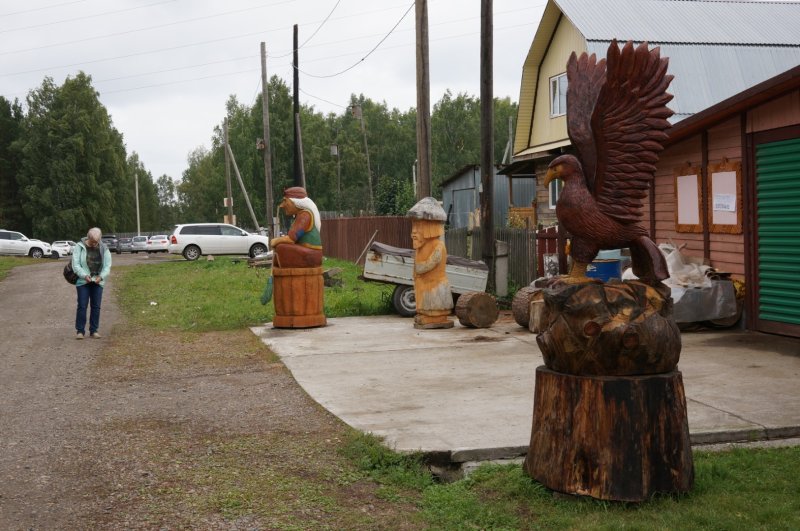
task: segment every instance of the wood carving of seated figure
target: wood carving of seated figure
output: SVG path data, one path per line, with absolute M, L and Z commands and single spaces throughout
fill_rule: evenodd
M 283 199 L 279 205 L 286 215 L 293 217 L 292 225 L 287 235 L 277 237 L 270 240 L 270 245 L 274 252 L 276 268 L 302 268 L 321 267 L 323 257 L 321 236 L 320 232 L 321 222 L 319 212 L 315 204 L 308 196 L 304 188 L 300 187 L 290 187 L 285 190 Z

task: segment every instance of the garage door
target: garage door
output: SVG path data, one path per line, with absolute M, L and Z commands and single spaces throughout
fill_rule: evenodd
M 800 185 L 800 138 L 756 145 L 756 179 L 758 258 L 758 277 L 757 327 L 762 330 L 800 336 Z

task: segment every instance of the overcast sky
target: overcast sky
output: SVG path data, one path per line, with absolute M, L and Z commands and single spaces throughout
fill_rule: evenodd
M 90 76 L 130 153 L 136 151 L 155 179 L 164 173 L 178 181 L 187 166 L 187 154 L 200 145 L 209 146 L 214 126 L 224 119 L 226 99 L 233 94 L 242 104 L 253 105 L 261 90 L 260 42 L 266 42 L 268 76 L 277 75 L 292 87 L 292 26 L 299 25 L 300 100 L 321 112 L 343 112 L 352 92 L 403 110 L 416 106 L 415 77 L 415 22 L 413 0 L 147 0 L 0 0 L 0 95 L 23 101 L 29 90 L 39 87 L 47 75 L 59 85 L 82 70 Z M 429 28 L 431 105 L 438 101 L 446 90 L 479 96 L 480 0 L 429 0 Z M 494 0 L 494 95 L 518 100 L 522 66 L 544 8 L 545 0 Z

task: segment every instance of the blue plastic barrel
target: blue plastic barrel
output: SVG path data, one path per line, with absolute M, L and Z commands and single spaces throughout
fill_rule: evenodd
M 605 282 L 607 282 L 613 278 L 616 279 L 621 279 L 621 261 L 617 259 L 596 259 L 587 267 L 586 276 L 592 278 L 596 278 Z

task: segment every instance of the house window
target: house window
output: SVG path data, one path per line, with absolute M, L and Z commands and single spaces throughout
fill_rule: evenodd
M 551 107 L 550 116 L 553 117 L 561 116 L 566 114 L 566 106 L 567 80 L 566 73 L 550 78 L 550 97 Z
M 549 199 L 548 201 L 549 209 L 555 209 L 560 193 L 560 192 L 563 187 L 563 183 L 559 178 L 550 182 L 548 186 L 549 188 Z

